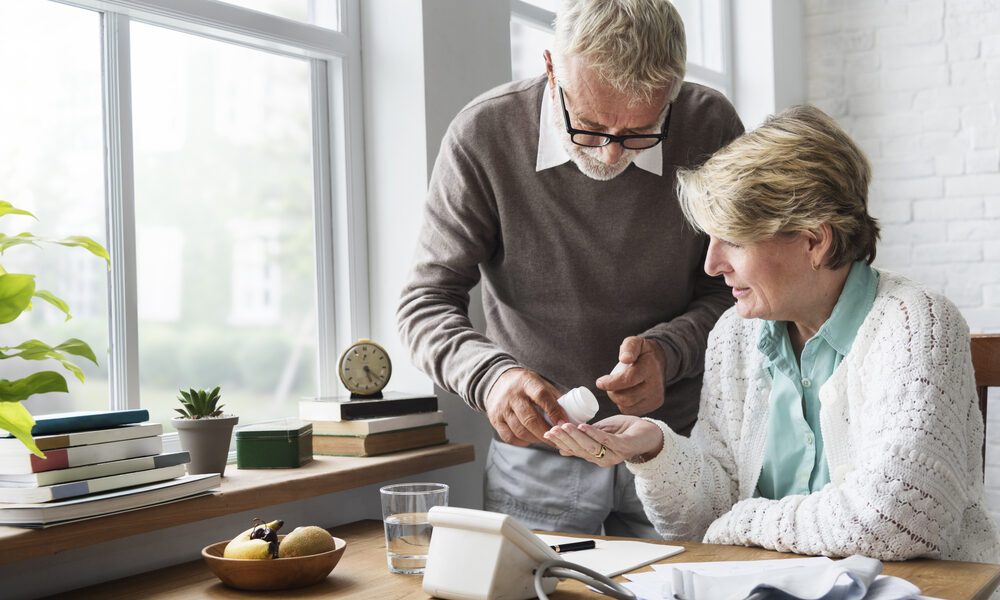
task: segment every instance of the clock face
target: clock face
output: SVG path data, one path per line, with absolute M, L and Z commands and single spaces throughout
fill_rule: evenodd
M 347 389 L 353 393 L 363 395 L 374 394 L 381 391 L 386 385 L 391 375 L 391 362 L 386 351 L 379 345 L 367 340 L 362 340 L 349 347 L 340 358 L 339 369 L 340 378 Z

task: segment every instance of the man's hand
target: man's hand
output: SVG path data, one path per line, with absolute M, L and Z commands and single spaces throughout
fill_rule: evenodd
M 664 372 L 666 359 L 662 349 L 657 342 L 636 336 L 630 336 L 624 340 L 620 347 L 619 361 L 630 366 L 617 374 L 601 376 L 595 383 L 598 388 L 607 391 L 610 399 L 617 405 L 622 414 L 628 415 L 643 416 L 662 406 L 664 399 Z
M 485 403 L 488 418 L 502 440 L 516 446 L 526 446 L 531 443 L 539 442 L 554 445 L 543 437 L 544 433 L 549 430 L 550 426 L 536 407 L 540 407 L 549 417 L 556 426 L 569 421 L 564 410 L 559 406 L 557 401 L 561 394 L 554 386 L 536 373 L 526 369 L 514 368 L 506 371 L 495 382 L 487 396 Z

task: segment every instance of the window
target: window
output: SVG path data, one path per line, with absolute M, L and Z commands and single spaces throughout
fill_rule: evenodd
M 731 98 L 733 88 L 731 51 L 730 0 L 673 0 L 684 21 L 688 52 L 687 72 L 686 79 L 718 90 Z
M 730 49 L 730 0 L 673 0 L 684 21 L 688 50 L 687 74 L 685 79 L 712 87 L 731 97 L 733 88 Z M 512 79 L 516 80 L 535 76 L 544 73 L 544 64 L 541 57 L 543 49 L 551 49 L 553 34 L 552 26 L 558 2 L 554 0 L 511 0 L 511 47 Z
M 339 0 L 223 0 L 227 3 L 290 19 L 336 30 L 339 30 Z
M 45 394 L 25 402 L 33 413 L 83 409 L 142 407 L 168 428 L 179 389 L 222 387 L 223 401 L 245 424 L 297 414 L 298 398 L 338 392 L 335 370 L 337 351 L 358 335 L 346 318 L 365 320 L 367 308 L 334 287 L 366 286 L 363 257 L 352 250 L 366 247 L 359 186 L 347 177 L 362 170 L 349 157 L 360 157 L 360 67 L 356 0 L 251 0 L 177 3 L 170 0 L 29 0 L 0 3 L 0 74 L 6 91 L 0 97 L 0 197 L 39 216 L 36 233 L 50 236 L 86 234 L 103 243 L 112 255 L 112 270 L 80 251 L 24 253 L 40 284 L 68 300 L 74 318 L 68 322 L 39 306 L 15 335 L 57 341 L 76 336 L 90 343 L 101 366 L 82 364 L 89 379 L 66 394 Z
M 553 22 L 558 4 L 557 0 L 536 0 L 529 2 L 518 0 L 511 0 L 511 18 L 510 23 L 512 80 L 524 79 L 544 74 L 545 68 L 542 54 L 545 49 L 551 49 L 553 41 Z
M 49 2 L 0 2 L 0 78 L 4 90 L 0 98 L 0 198 L 36 215 L 38 222 L 24 216 L 5 218 L 0 224 L 8 236 L 27 230 L 39 235 L 56 238 L 82 234 L 105 243 L 100 15 L 95 13 Z M 87 361 L 78 362 L 88 379 L 86 386 L 64 370 L 70 394 L 49 394 L 26 405 L 33 411 L 43 407 L 45 412 L 108 407 L 107 364 L 108 333 L 107 274 L 101 260 L 77 249 L 17 247 L 5 252 L 2 262 L 10 272 L 36 273 L 36 287 L 50 290 L 68 303 L 73 319 L 64 322 L 64 315 L 41 301 L 13 322 L 2 326 L 3 342 L 18 342 L 34 338 L 54 344 L 75 336 L 88 342 L 99 358 L 100 368 Z M 3 379 L 18 379 L 41 369 L 36 362 L 12 359 L 2 361 Z

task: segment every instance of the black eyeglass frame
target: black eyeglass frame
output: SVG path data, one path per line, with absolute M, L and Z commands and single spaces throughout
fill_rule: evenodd
M 652 148 L 666 139 L 668 134 L 672 110 L 668 109 L 664 122 L 662 132 L 658 134 L 639 134 L 615 135 L 571 128 L 570 116 L 566 107 L 562 87 L 557 85 L 563 113 L 566 130 L 574 144 L 584 147 L 604 147 L 613 142 L 620 143 L 624 149 L 641 150 Z M 578 135 L 586 135 L 605 139 L 604 143 L 595 145 L 580 143 L 574 138 Z M 629 146 L 627 142 L 632 139 L 649 140 L 656 140 L 648 146 L 637 147 Z

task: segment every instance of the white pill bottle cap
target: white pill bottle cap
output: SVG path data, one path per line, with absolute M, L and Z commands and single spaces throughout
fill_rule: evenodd
M 575 424 L 587 423 L 597 412 L 599 407 L 597 399 L 591 391 L 586 387 L 581 386 L 571 390 L 557 400 L 561 407 L 565 410 L 570 421 Z

